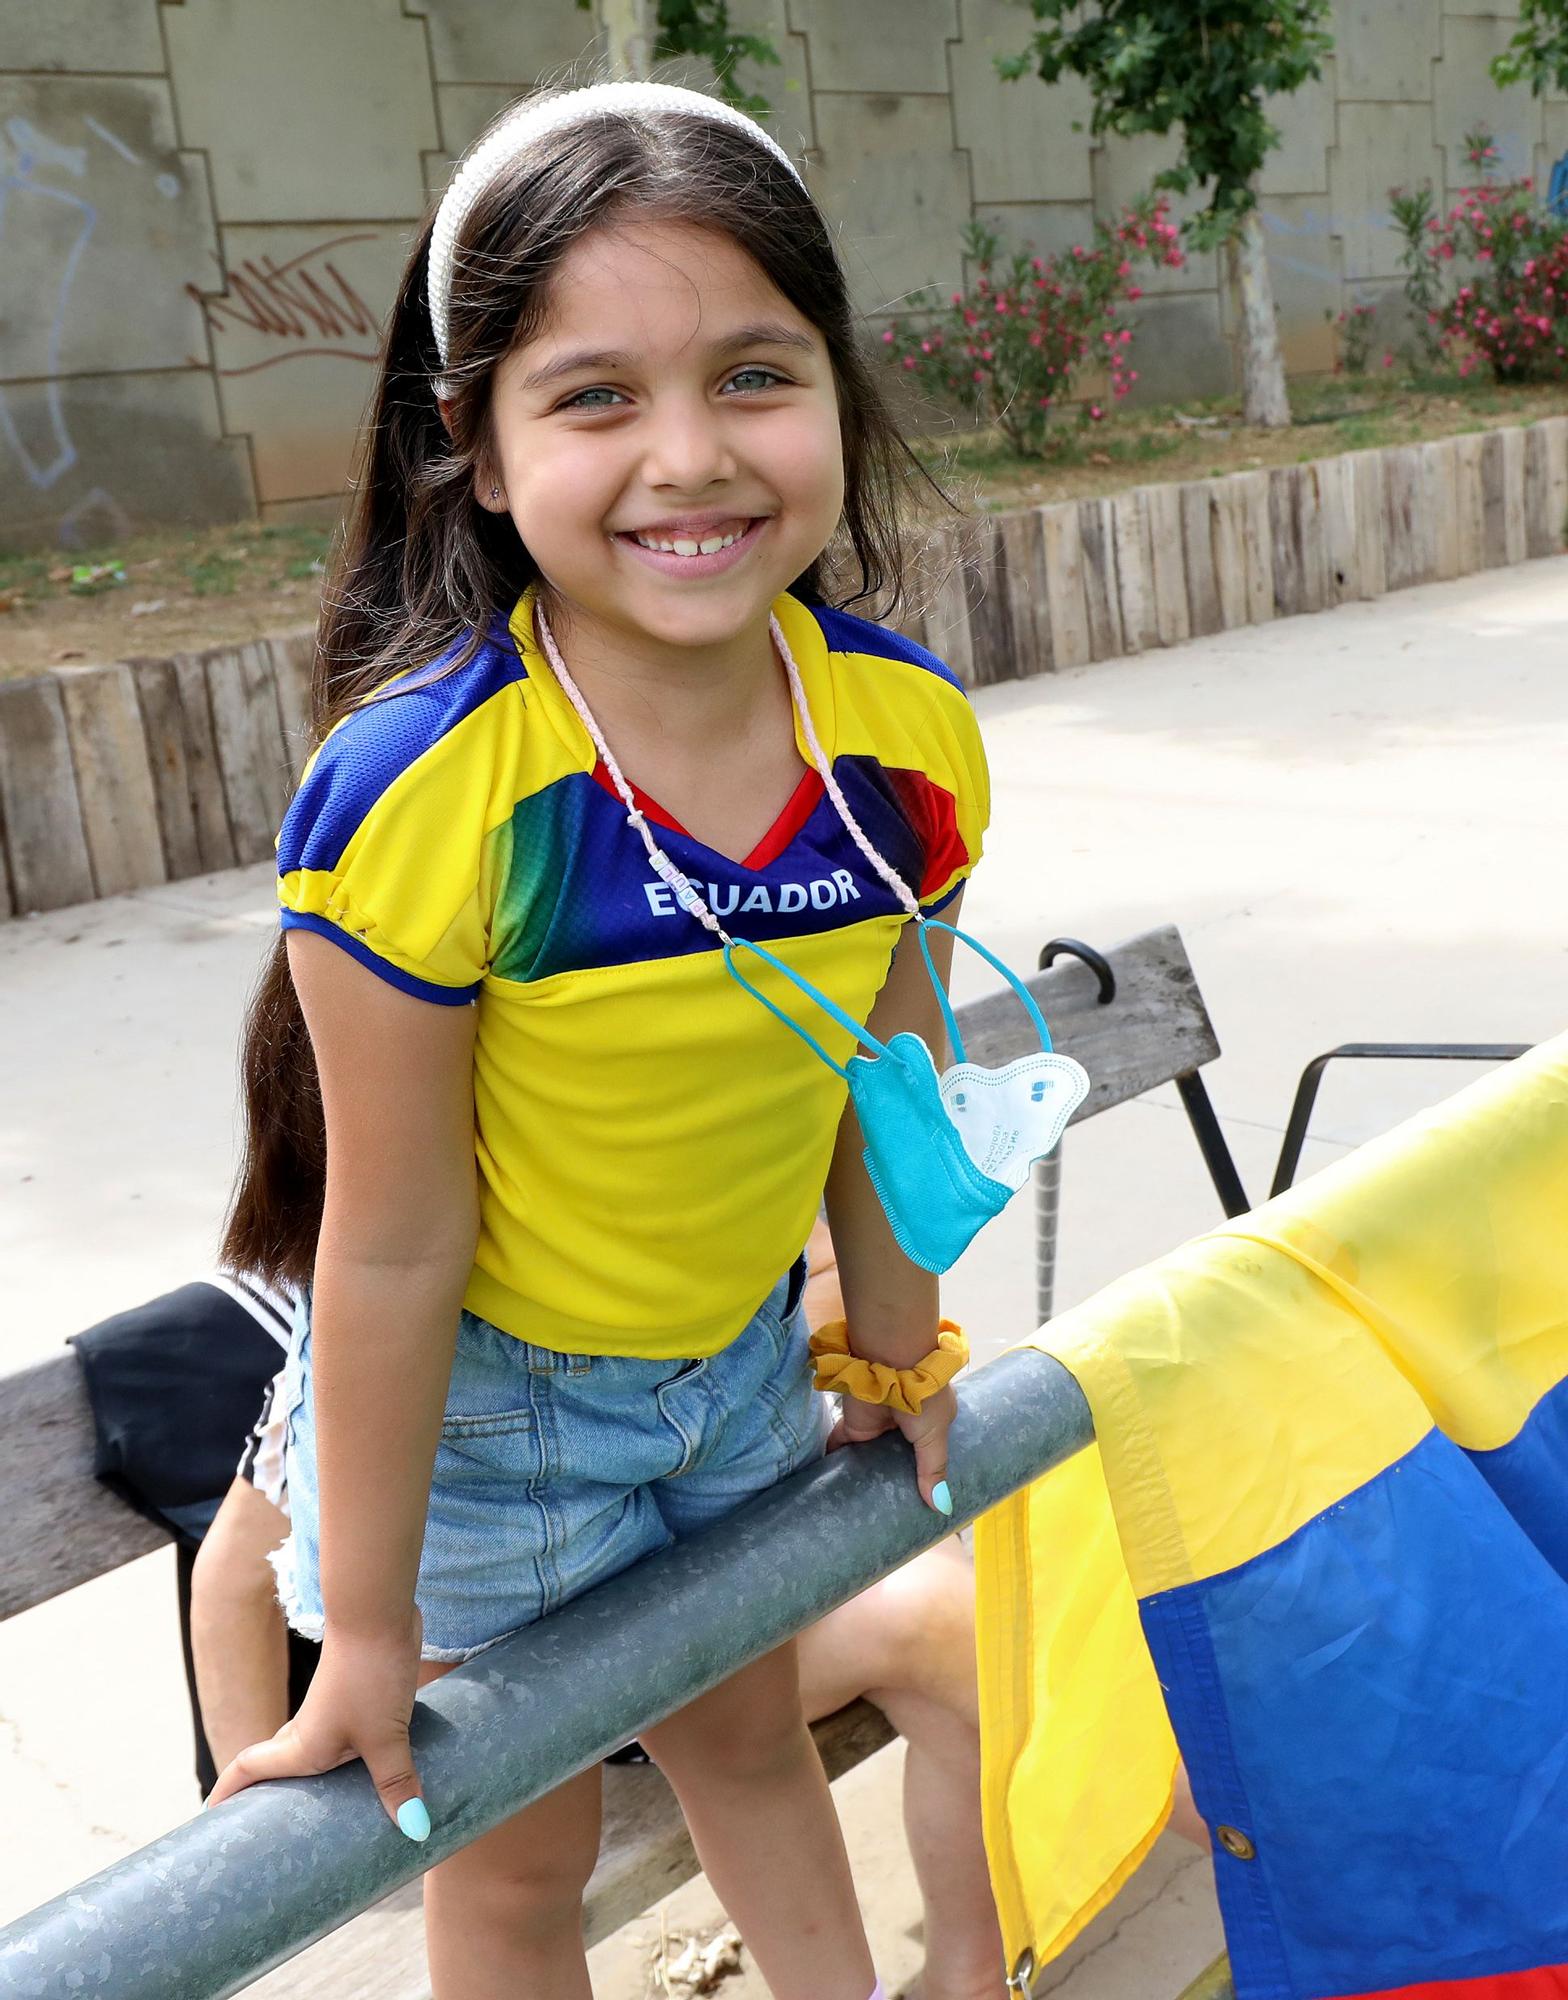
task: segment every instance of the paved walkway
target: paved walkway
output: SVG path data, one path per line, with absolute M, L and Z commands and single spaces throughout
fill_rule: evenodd
M 1250 1189 L 1265 1189 L 1295 1076 L 1308 1057 L 1344 1039 L 1536 1040 L 1563 1027 L 1568 980 L 1561 795 L 1568 746 L 1568 557 L 980 694 L 997 793 L 989 857 L 967 900 L 966 923 L 1019 966 L 1054 932 L 1106 943 L 1161 921 L 1180 924 L 1226 1051 L 1210 1073 L 1215 1102 Z M 245 994 L 274 921 L 267 870 L 254 868 L 0 926 L 0 979 L 6 1034 L 0 1053 L 0 1266 L 5 1276 L 0 1370 L 48 1356 L 71 1331 L 198 1273 L 209 1260 L 233 1159 L 235 1037 Z M 148 1840 L 195 1809 L 169 1559 L 161 1553 L 0 1628 L 0 1786 L 12 1834 L 0 1894 L 2 1921 Z M 1059 1302 L 1066 1304 L 1211 1223 L 1217 1212 L 1172 1092 L 1097 1119 L 1068 1142 Z M 1133 1885 L 1056 1988 L 1071 2000 L 1160 2000 L 1211 1954 L 1215 1920 L 1204 1874 L 1174 1848 Z M 1330 1073 L 1304 1165 L 1309 1170 L 1457 1085 L 1464 1072 L 1424 1065 Z M 1023 1336 L 1030 1324 L 1029 1215 L 1018 1203 L 954 1272 L 947 1296 L 987 1353 Z M 855 1848 L 877 1885 L 868 1897 L 892 1971 L 917 1963 L 907 1882 L 896 1841 L 896 1757 L 852 1779 Z M 607 2000 L 641 2000 L 632 1960 L 623 1950 L 600 1982 Z M 958 996 L 984 991 L 990 973 L 959 955 Z

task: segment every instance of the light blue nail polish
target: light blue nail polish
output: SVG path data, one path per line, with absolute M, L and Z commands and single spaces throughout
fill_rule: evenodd
M 953 1509 L 953 1502 L 948 1482 L 944 1479 L 935 1484 L 932 1490 L 932 1503 L 935 1509 L 945 1516 L 951 1516 Z
M 416 1842 L 424 1842 L 431 1832 L 431 1822 L 427 1808 L 421 1799 L 414 1798 L 404 1802 L 398 1809 L 396 1817 L 399 1828 L 407 1837 Z

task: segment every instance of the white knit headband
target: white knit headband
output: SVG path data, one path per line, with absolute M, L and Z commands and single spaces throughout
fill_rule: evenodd
M 690 89 L 639 80 L 596 84 L 538 102 L 530 100 L 518 106 L 458 166 L 439 207 L 432 231 L 428 260 L 427 291 L 432 328 L 443 365 L 449 360 L 449 315 L 453 258 L 458 237 L 476 200 L 501 167 L 543 137 L 603 112 L 680 111 L 729 125 L 765 146 L 804 185 L 801 174 L 782 147 L 756 122 L 728 104 Z M 434 392 L 444 399 L 451 394 L 447 383 L 437 380 Z

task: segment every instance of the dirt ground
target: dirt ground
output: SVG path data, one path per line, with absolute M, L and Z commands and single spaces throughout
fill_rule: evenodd
M 246 523 L 193 530 L 166 530 L 128 539 L 107 550 L 0 553 L 0 679 L 25 677 L 58 665 L 95 663 L 243 643 L 265 635 L 316 623 L 330 531 L 315 526 Z
M 998 509 L 1114 492 L 1135 485 L 1200 477 L 1568 414 L 1568 383 L 1502 387 L 1453 377 L 1420 382 L 1373 373 L 1293 382 L 1294 425 L 1271 432 L 1242 425 L 1235 400 L 1117 412 L 1100 422 L 1064 420 L 1048 460 L 1019 460 L 994 433 L 938 428 L 916 441 L 917 455 L 954 500 L 965 509 Z M 332 531 L 324 525 L 242 523 L 207 528 L 163 530 L 99 550 L 0 552 L 0 679 L 23 677 L 62 664 L 88 664 L 235 643 L 315 623 Z
M 920 445 L 921 455 L 964 503 L 993 510 L 1102 495 L 1139 485 L 1209 477 L 1508 425 L 1526 424 L 1568 411 L 1568 383 L 1505 387 L 1451 377 L 1420 384 L 1379 376 L 1315 378 L 1290 384 L 1294 421 L 1289 429 L 1269 430 L 1242 425 L 1236 399 L 1108 415 L 1100 424 L 1083 421 L 1059 434 L 1055 456 L 1047 461 L 1023 461 L 1004 449 L 993 435 L 975 433 Z

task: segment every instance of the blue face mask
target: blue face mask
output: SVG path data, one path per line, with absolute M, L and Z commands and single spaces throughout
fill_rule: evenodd
M 727 933 L 692 884 L 658 847 L 609 747 L 560 656 L 543 613 L 536 609 L 535 624 L 545 656 L 598 752 L 657 873 L 684 908 L 720 941 L 729 973 L 846 1081 L 865 1142 L 864 1163 L 900 1248 L 911 1261 L 934 1274 L 945 1271 L 1027 1180 L 1032 1163 L 1052 1151 L 1089 1087 L 1088 1076 L 1074 1060 L 1054 1053 L 1046 1024 L 1027 988 L 1002 961 L 968 935 L 923 914 L 913 892 L 875 850 L 850 812 L 814 730 L 800 677 L 777 619 L 769 620 L 773 641 L 789 681 L 794 707 L 828 794 L 851 836 L 917 926 L 924 959 L 957 1061 L 939 1076 L 929 1047 L 913 1032 L 901 1032 L 884 1044 L 770 950 Z M 931 958 L 928 931 L 947 931 L 982 956 L 1011 985 L 1039 1033 L 1041 1048 L 997 1071 L 969 1064 L 955 1016 Z M 735 957 L 743 950 L 761 958 L 870 1052 L 839 1065 L 815 1038 L 739 972 Z
M 724 946 L 730 974 L 846 1081 L 864 1141 L 864 1164 L 900 1248 L 913 1263 L 936 1274 L 948 1269 L 978 1233 L 1026 1183 L 1032 1163 L 1054 1149 L 1090 1083 L 1078 1063 L 1053 1051 L 1048 1028 L 1031 994 L 1006 965 L 968 935 L 934 919 L 917 919 L 922 953 L 958 1061 L 939 1076 L 930 1050 L 919 1036 L 906 1030 L 882 1044 L 825 994 L 764 947 L 736 938 Z M 956 1019 L 931 959 L 928 931 L 944 930 L 986 959 L 1011 985 L 1039 1033 L 1042 1047 L 997 1071 L 969 1064 Z M 744 950 L 761 958 L 870 1051 L 841 1065 L 803 1028 L 739 972 L 735 957 Z

